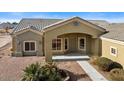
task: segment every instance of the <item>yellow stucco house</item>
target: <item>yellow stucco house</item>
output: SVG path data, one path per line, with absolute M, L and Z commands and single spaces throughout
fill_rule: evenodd
M 88 55 L 101 55 L 122 63 L 123 63 L 124 58 L 122 52 L 123 54 L 124 48 L 124 43 L 122 39 L 118 39 L 117 36 L 124 39 L 123 36 L 123 33 L 121 34 L 122 30 L 123 29 L 117 28 L 116 29 L 117 24 L 112 24 L 102 20 L 85 20 L 79 17 L 71 17 L 73 18 L 65 19 L 22 19 L 20 22 L 15 28 L 12 34 L 12 43 L 13 51 L 12 55 L 15 56 L 44 56 L 46 57 L 46 61 L 52 61 L 52 56 L 55 55 L 65 54 L 72 53 L 78 53 Z M 118 34 L 115 33 L 117 32 Z M 121 35 L 122 35 L 122 36 L 118 36 Z

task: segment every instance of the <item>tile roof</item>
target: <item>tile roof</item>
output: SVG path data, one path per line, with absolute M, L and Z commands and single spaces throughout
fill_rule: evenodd
M 30 27 L 34 27 L 36 30 L 41 31 L 44 27 L 59 21 L 63 19 L 32 19 L 24 18 L 26 19 L 22 19 L 18 25 L 14 28 L 14 32 L 20 31 L 26 28 Z
M 108 32 L 109 30 L 109 32 L 101 36 L 103 37 L 112 39 L 122 41 L 124 41 L 124 23 L 110 23 L 106 21 L 102 20 L 87 20 L 90 22 L 93 24 L 94 24 L 103 28 L 107 30 Z M 14 28 L 14 32 L 22 31 L 23 29 L 32 28 L 30 29 L 35 29 L 37 31 L 42 31 L 42 29 L 50 25 L 54 24 L 63 20 L 64 19 L 38 19 L 24 18 L 26 19 L 22 19 L 18 25 Z
M 15 27 L 15 25 L 10 23 L 1 23 L 0 25 L 0 29 L 5 29 L 7 27 L 11 29 L 14 27 Z
M 94 21 L 89 21 L 94 23 L 95 23 L 95 24 L 100 26 L 104 28 L 109 32 L 101 36 L 102 37 L 116 40 L 120 41 L 124 41 L 124 23 L 110 23 L 106 21 L 102 20 L 104 21 L 92 20 Z
M 96 28 L 96 27 L 100 29 L 105 32 L 107 31 L 101 26 L 95 24 L 95 23 L 89 21 L 91 20 L 88 20 L 88 21 L 76 16 L 73 17 L 66 19 L 64 19 L 58 22 L 52 24 L 45 27 L 44 28 L 44 29 L 48 29 L 47 28 L 55 26 L 61 24 L 70 20 L 77 19 L 79 19 L 83 21 L 84 22 L 85 22 L 90 25 Z
M 108 24 L 110 25 L 106 28 L 109 32 L 101 36 L 102 37 L 116 40 L 120 41 L 124 41 L 124 23 L 111 23 L 113 24 Z

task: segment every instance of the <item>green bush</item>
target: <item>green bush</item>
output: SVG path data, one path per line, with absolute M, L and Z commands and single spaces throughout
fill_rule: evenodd
M 117 69 L 113 69 L 110 71 L 110 75 L 109 75 L 111 79 L 111 80 L 120 81 L 124 81 L 124 70 L 123 69 L 119 69 L 115 68 Z
M 41 65 L 38 63 L 34 64 L 32 64 L 27 67 L 23 70 L 24 72 L 23 79 L 21 80 L 28 81 L 35 81 L 40 79 L 41 69 Z
M 56 65 L 53 63 L 50 63 L 46 64 L 46 65 L 41 67 L 42 78 L 39 80 L 47 81 L 45 80 L 50 81 L 60 81 L 62 77 L 60 72 Z
M 111 70 L 116 68 L 123 69 L 123 66 L 120 64 L 116 62 L 113 62 L 109 64 L 107 71 L 111 71 Z
M 67 76 L 63 70 L 58 69 L 56 65 L 53 63 L 46 63 L 46 65 L 42 66 L 38 63 L 34 64 L 32 64 L 25 68 L 23 78 L 22 80 L 35 81 L 58 81 L 63 80 Z
M 109 66 L 113 61 L 109 59 L 104 57 L 100 57 L 98 60 L 97 64 L 100 69 L 104 71 L 108 71 L 108 68 Z
M 97 64 L 99 57 L 97 56 L 92 56 L 91 58 L 90 56 L 90 61 L 92 64 L 97 65 Z

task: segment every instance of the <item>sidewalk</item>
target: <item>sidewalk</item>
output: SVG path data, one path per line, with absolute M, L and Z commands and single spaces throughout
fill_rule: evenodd
M 98 72 L 97 72 L 95 68 L 94 68 L 86 61 L 77 61 L 78 64 L 79 62 L 79 64 L 82 68 L 90 77 L 93 81 L 107 81 L 107 79 Z

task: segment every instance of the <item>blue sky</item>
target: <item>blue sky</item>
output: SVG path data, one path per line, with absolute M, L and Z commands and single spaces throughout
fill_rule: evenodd
M 63 18 L 63 19 L 75 16 L 78 16 L 85 19 L 94 20 L 105 20 L 111 22 L 124 22 L 124 12 L 0 12 L 0 22 L 5 22 L 7 21 L 12 22 L 16 21 L 17 22 L 19 21 L 23 18 L 60 18 L 58 19 Z

